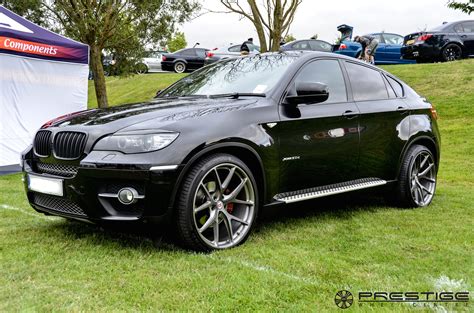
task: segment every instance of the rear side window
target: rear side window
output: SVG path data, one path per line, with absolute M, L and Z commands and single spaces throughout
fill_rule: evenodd
M 240 45 L 236 45 L 234 46 L 233 46 L 229 48 L 228 49 L 229 52 L 240 52 L 240 51 L 241 46 Z
M 386 76 L 390 84 L 395 91 L 396 95 L 399 97 L 403 97 L 404 95 L 403 88 L 401 84 L 389 76 Z
M 388 95 L 386 87 L 380 72 L 371 68 L 353 63 L 345 62 L 345 65 L 348 73 L 352 88 L 353 95 L 355 101 L 380 100 L 384 99 L 388 99 Z
M 205 58 L 206 56 L 206 50 L 204 49 L 196 49 L 197 56 L 200 57 Z
M 402 45 L 403 43 L 403 39 L 405 39 L 401 36 L 393 34 L 383 34 L 384 39 L 386 44 L 393 45 Z
M 306 65 L 303 69 L 297 76 L 295 80 L 296 83 L 301 82 L 317 82 L 327 84 L 329 91 L 329 99 L 324 103 L 330 103 L 347 102 L 347 96 L 345 84 L 342 72 L 338 60 L 317 60 Z
M 455 26 L 455 31 L 458 32 L 470 33 L 474 33 L 474 22 L 464 22 Z
M 314 41 L 309 41 L 311 48 L 316 51 L 324 51 L 331 52 L 332 50 L 332 46 L 326 42 L 313 40 Z
M 182 50 L 180 54 L 182 55 L 189 56 L 195 56 L 196 54 L 194 50 L 192 49 L 185 49 L 187 50 Z
M 311 50 L 310 46 L 308 41 L 301 41 L 294 43 L 292 46 L 293 49 L 302 50 Z

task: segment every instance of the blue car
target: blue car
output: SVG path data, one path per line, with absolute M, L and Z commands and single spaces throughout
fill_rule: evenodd
M 403 44 L 404 38 L 403 36 L 396 34 L 382 32 L 384 33 L 373 33 L 369 34 L 377 39 L 379 43 L 375 55 L 375 64 L 405 64 L 416 63 L 415 61 L 403 59 L 401 57 L 401 48 Z M 354 27 L 344 24 L 338 26 L 337 29 L 341 34 L 341 39 L 340 43 L 334 46 L 334 52 L 337 53 L 357 58 L 362 54 L 362 46 L 358 43 L 351 41 Z

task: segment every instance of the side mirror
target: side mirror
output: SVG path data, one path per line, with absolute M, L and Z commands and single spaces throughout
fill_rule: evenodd
M 292 104 L 290 105 L 308 104 L 320 103 L 326 101 L 329 97 L 329 92 L 327 84 L 316 82 L 317 83 L 309 82 L 296 83 L 296 91 L 297 95 L 293 96 L 287 96 L 286 99 L 287 103 Z
M 158 98 L 158 97 L 162 90 L 161 89 L 157 91 L 154 97 L 154 98 Z

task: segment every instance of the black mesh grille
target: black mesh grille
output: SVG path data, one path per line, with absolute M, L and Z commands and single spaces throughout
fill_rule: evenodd
M 83 210 L 75 203 L 67 199 L 59 197 L 53 196 L 37 193 L 33 194 L 33 203 L 44 208 L 54 211 L 75 215 L 80 216 L 86 216 Z
M 51 132 L 49 131 L 38 131 L 35 137 L 34 142 L 34 150 L 36 154 L 36 155 L 40 156 L 45 157 L 49 156 L 51 152 Z
M 67 165 L 55 164 L 41 163 L 37 163 L 37 172 L 60 176 L 65 177 L 72 177 L 76 175 L 78 170 L 77 166 Z
M 55 135 L 53 145 L 55 156 L 60 158 L 67 159 L 76 159 L 80 157 L 84 149 L 86 142 L 86 136 L 84 133 L 74 132 L 60 132 Z

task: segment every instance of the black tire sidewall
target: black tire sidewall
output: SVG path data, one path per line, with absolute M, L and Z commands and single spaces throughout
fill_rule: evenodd
M 400 204 L 404 207 L 409 207 L 411 208 L 420 207 L 414 200 L 411 192 L 410 183 L 410 170 L 412 167 L 413 163 L 418 155 L 423 152 L 429 153 L 432 158 L 435 162 L 435 172 L 437 172 L 437 167 L 435 159 L 433 154 L 427 147 L 420 145 L 412 145 L 408 150 L 402 162 L 399 178 L 397 192 L 398 199 Z M 431 202 L 433 198 L 432 196 L 431 201 L 422 206 L 424 207 L 428 206 Z M 434 193 L 436 190 L 437 182 L 436 180 L 435 184 Z
M 186 64 L 184 62 L 180 61 L 179 61 L 175 63 L 173 67 L 174 71 L 177 73 L 184 73 L 186 70 Z M 179 71 L 176 69 L 179 64 L 180 64 L 184 67 L 183 71 Z
M 451 43 L 445 46 L 442 51 L 442 57 L 443 61 L 448 62 L 450 62 L 461 59 L 462 57 L 462 49 L 459 45 Z M 446 54 L 446 50 L 453 47 L 457 47 L 455 48 L 459 49 L 460 54 L 459 59 L 452 60 L 448 60 Z
M 211 251 L 217 249 L 209 245 L 202 240 L 194 223 L 193 209 L 194 195 L 202 179 L 210 169 L 220 164 L 229 163 L 239 166 L 247 175 L 251 181 L 255 195 L 254 211 L 252 221 L 250 228 L 244 237 L 234 247 L 239 245 L 245 242 L 255 226 L 258 214 L 259 204 L 259 195 L 258 186 L 252 172 L 246 164 L 238 158 L 232 155 L 226 154 L 216 154 L 205 158 L 195 164 L 186 177 L 180 192 L 178 201 L 178 205 L 176 209 L 178 233 L 181 240 L 184 245 L 193 250 L 200 251 Z

